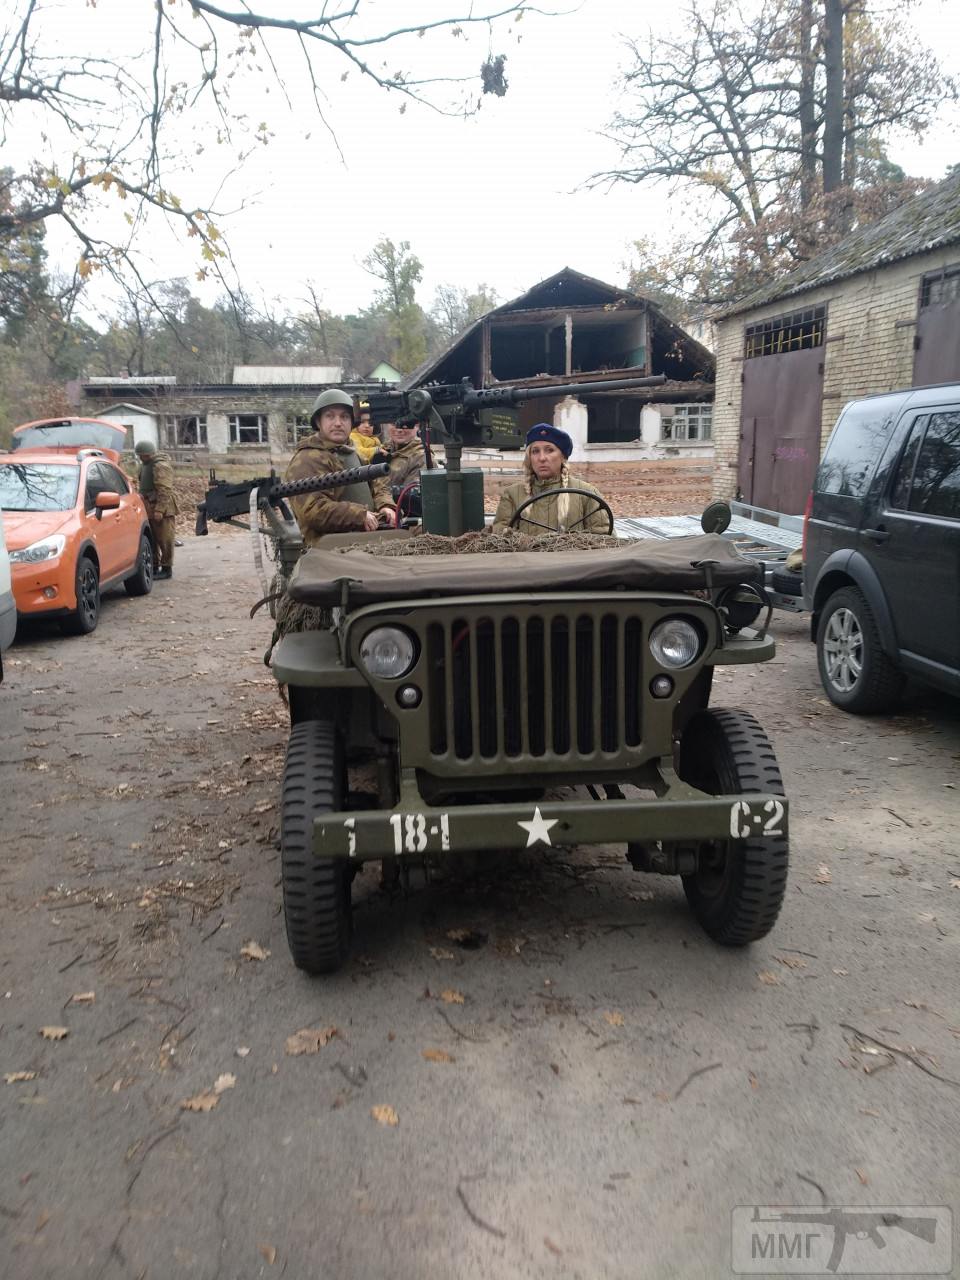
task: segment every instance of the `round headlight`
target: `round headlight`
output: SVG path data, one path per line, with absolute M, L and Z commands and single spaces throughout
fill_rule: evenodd
M 656 624 L 650 632 L 649 643 L 651 654 L 660 665 L 671 668 L 681 668 L 687 666 L 694 661 L 700 652 L 701 640 L 697 628 L 691 623 L 681 618 L 668 618 Z
M 369 675 L 380 678 L 397 678 L 406 674 L 414 664 L 416 653 L 414 641 L 411 635 L 400 628 L 387 626 L 374 629 L 365 636 L 361 643 L 359 652 L 360 660 Z

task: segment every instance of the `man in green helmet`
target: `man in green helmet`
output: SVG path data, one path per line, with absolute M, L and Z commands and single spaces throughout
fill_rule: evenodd
M 175 538 L 175 524 L 178 511 L 174 489 L 174 472 L 172 462 L 166 453 L 158 450 L 153 441 L 141 440 L 135 446 L 135 452 L 140 463 L 138 485 L 145 505 L 154 539 L 155 575 L 157 579 L 172 578 Z
M 307 546 L 315 545 L 327 533 L 374 531 L 395 524 L 395 512 L 388 477 L 368 483 L 359 483 L 289 499 Z M 359 467 L 361 463 L 349 439 L 354 425 L 353 400 L 342 390 L 331 389 L 320 394 L 314 404 L 310 421 L 315 433 L 300 441 L 286 472 L 285 481 L 292 481 Z

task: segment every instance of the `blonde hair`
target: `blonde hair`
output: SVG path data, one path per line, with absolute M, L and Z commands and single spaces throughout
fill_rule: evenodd
M 570 512 L 570 495 L 563 493 L 557 498 L 557 515 L 559 531 L 564 531 Z M 529 451 L 529 446 L 524 457 L 523 467 L 528 493 L 533 495 L 535 484 L 537 479 L 530 462 Z M 570 488 L 570 473 L 566 458 L 562 461 L 558 487 L 565 489 Z

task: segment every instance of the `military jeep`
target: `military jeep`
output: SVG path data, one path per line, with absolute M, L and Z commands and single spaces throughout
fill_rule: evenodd
M 692 912 L 712 940 L 736 947 L 764 937 L 774 925 L 784 896 L 788 864 L 787 803 L 775 755 L 765 732 L 750 713 L 709 707 L 714 667 L 766 661 L 775 654 L 762 592 L 762 570 L 717 534 L 588 549 L 404 556 L 378 554 L 395 535 L 329 536 L 299 559 L 288 588 L 291 601 L 328 612 L 329 628 L 288 632 L 273 650 L 272 670 L 288 692 L 291 726 L 282 787 L 281 839 L 283 904 L 289 945 L 296 965 L 311 974 L 331 973 L 344 963 L 351 941 L 351 883 L 360 863 L 382 859 L 386 876 L 412 864 L 434 865 L 458 854 L 620 842 L 634 869 L 681 877 Z M 349 791 L 348 767 L 375 769 L 376 795 Z

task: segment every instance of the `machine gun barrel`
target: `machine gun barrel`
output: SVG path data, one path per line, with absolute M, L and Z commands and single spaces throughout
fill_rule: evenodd
M 465 391 L 462 403 L 466 409 L 518 404 L 528 400 L 578 394 L 591 394 L 599 392 L 662 386 L 667 380 L 665 375 L 657 375 L 588 382 L 554 383 L 541 386 L 507 386 L 482 389 L 469 388 Z
M 389 474 L 389 463 L 377 463 L 288 482 L 277 482 L 273 474 L 244 482 L 234 483 L 216 479 L 213 472 L 204 501 L 198 504 L 195 530 L 196 536 L 205 536 L 208 532 L 208 519 L 219 523 L 231 521 L 237 517 L 249 514 L 251 493 L 256 488 L 258 507 L 281 506 L 283 499 L 375 480 Z

